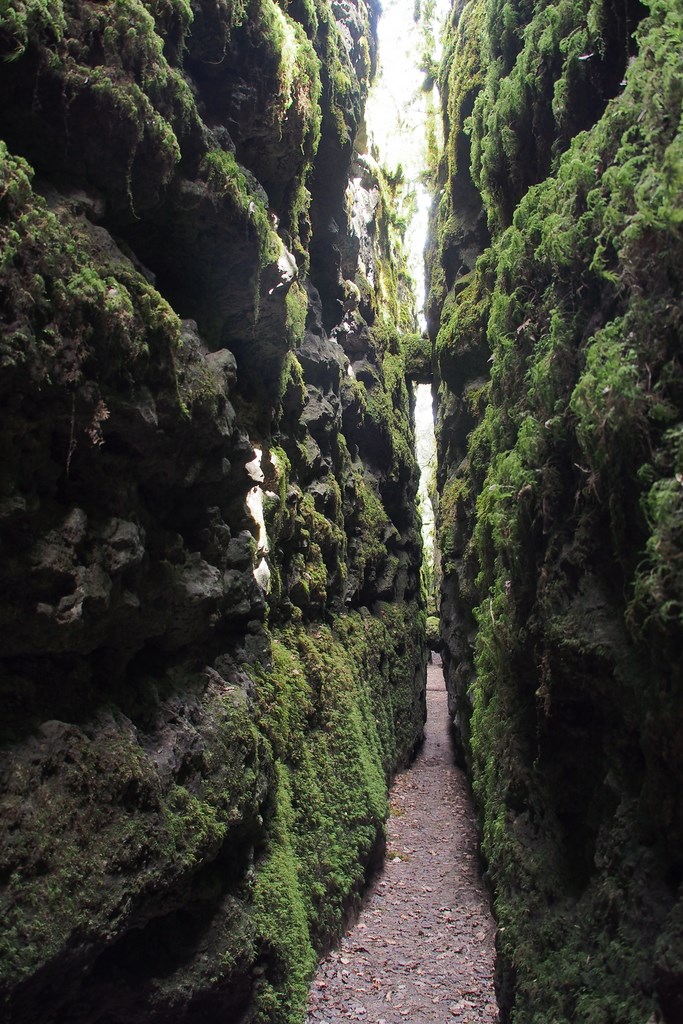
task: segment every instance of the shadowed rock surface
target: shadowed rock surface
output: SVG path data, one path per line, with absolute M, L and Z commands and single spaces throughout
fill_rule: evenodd
M 335 938 L 383 848 L 387 783 L 419 742 L 424 718 L 425 654 L 411 413 L 397 323 L 413 314 L 399 293 L 400 237 L 385 221 L 387 186 L 378 167 L 352 151 L 374 60 L 374 7 L 361 0 L 345 4 L 152 0 L 28 2 L 0 10 L 0 206 L 1 596 L 0 999 L 7 1022 L 298 1021 L 317 951 Z M 370 237 L 360 239 L 345 196 L 353 161 L 364 161 L 363 181 L 354 185 Z
M 681 644 L 683 637 L 681 284 L 683 29 L 679 3 L 530 3 L 472 0 L 453 5 L 441 75 L 447 140 L 440 173 L 443 189 L 433 220 L 428 309 L 438 385 L 439 504 L 444 662 L 459 759 L 471 773 L 498 925 L 497 987 L 504 1021 L 642 1024 L 648 1019 L 679 1022 L 683 1011 L 682 877 L 683 775 Z

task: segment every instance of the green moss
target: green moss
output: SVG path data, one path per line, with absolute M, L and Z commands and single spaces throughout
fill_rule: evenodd
M 426 335 L 414 332 L 400 337 L 400 343 L 401 350 L 405 363 L 407 379 L 419 379 L 426 378 L 431 379 L 432 371 L 432 359 L 431 342 Z
M 483 345 L 490 311 L 490 296 L 486 276 L 478 270 L 460 280 L 457 287 L 450 291 L 443 306 L 439 331 L 436 339 L 435 350 L 437 358 L 445 373 L 463 355 Z
M 354 478 L 354 494 L 353 509 L 347 524 L 347 531 L 351 525 L 358 535 L 358 540 L 350 551 L 350 567 L 361 580 L 376 574 L 378 567 L 383 565 L 387 554 L 383 536 L 390 527 L 390 521 L 378 495 L 365 481 L 360 475 L 356 474 Z
M 249 224 L 253 226 L 258 238 L 260 263 L 262 267 L 276 261 L 281 251 L 281 242 L 272 227 L 268 213 L 261 196 L 250 183 L 246 170 L 238 164 L 233 154 L 224 150 L 213 150 L 206 154 L 203 161 L 203 173 L 216 202 L 228 199 L 237 213 Z
M 453 13 L 450 30 L 446 38 L 447 43 L 439 74 L 440 89 L 446 101 L 446 111 L 450 128 L 447 139 L 447 162 L 449 179 L 455 178 L 460 169 L 458 163 L 458 141 L 464 126 L 469 98 L 477 94 L 484 81 L 481 52 L 486 5 L 485 0 L 474 0 L 467 4 L 459 15 Z
M 401 166 L 394 174 L 365 157 L 369 170 L 376 179 L 380 199 L 376 213 L 377 233 L 374 249 L 375 263 L 375 274 L 373 303 L 379 314 L 372 326 L 373 337 L 379 346 L 394 353 L 398 351 L 398 335 L 415 333 L 417 326 L 415 311 L 414 287 L 408 271 L 404 240 L 408 220 L 413 211 L 414 193 L 407 188 Z
M 18 836 L 3 848 L 2 869 L 10 880 L 3 890 L 3 980 L 7 984 L 33 972 L 37 965 L 59 955 L 75 931 L 84 936 L 121 933 L 150 887 L 179 881 L 199 868 L 210 850 L 215 850 L 258 804 L 258 739 L 243 700 L 236 691 L 210 687 L 202 698 L 207 726 L 199 780 L 192 793 L 178 784 L 165 787 L 128 719 L 112 718 L 105 733 L 64 725 L 54 735 L 67 757 L 62 772 L 51 771 L 50 750 L 37 747 L 36 764 L 44 766 L 42 779 L 35 777 L 35 768 L 18 761 L 6 779 L 3 798 L 3 820 L 13 820 L 19 828 Z
M 348 375 L 342 379 L 341 386 L 341 391 L 342 399 L 348 401 L 351 399 L 359 411 L 359 417 L 362 422 L 367 411 L 368 391 L 364 383 Z
M 160 28 L 160 35 L 168 42 L 172 37 L 176 56 L 182 52 L 185 38 L 193 23 L 194 15 L 190 0 L 148 0 L 147 5 L 156 23 Z
M 38 41 L 50 44 L 60 43 L 66 31 L 66 18 L 63 3 L 50 0 L 16 0 L 16 2 L 5 2 L 0 9 L 0 26 L 5 36 L 13 42 L 15 48 L 5 59 L 14 60 L 23 54 L 31 41 Z
M 316 951 L 338 934 L 349 906 L 361 896 L 367 864 L 382 837 L 387 810 L 387 781 L 395 769 L 407 759 L 423 722 L 423 695 L 415 692 L 410 667 L 419 655 L 424 618 L 408 607 L 382 609 L 375 615 L 353 613 L 333 618 L 332 625 L 291 625 L 273 634 L 272 663 L 256 666 L 258 721 L 278 761 L 274 816 L 269 823 L 269 847 L 257 870 L 255 902 L 258 944 L 269 970 L 257 987 L 257 1006 L 263 1020 L 296 1021 L 302 1011 Z
M 254 911 L 257 949 L 260 956 L 269 966 L 268 972 L 257 981 L 254 992 L 254 1020 L 266 1024 L 299 1024 L 305 1009 L 310 979 L 316 960 L 310 936 L 306 901 L 300 878 L 300 864 L 292 841 L 295 823 L 288 769 L 280 764 L 277 773 L 277 786 L 274 793 L 276 812 L 271 824 L 271 849 L 258 871 L 254 895 Z
M 453 474 L 446 481 L 439 497 L 439 515 L 437 525 L 438 543 L 445 574 L 453 571 L 455 558 L 457 553 L 456 528 L 459 519 L 463 518 L 471 497 L 471 482 L 466 475 L 460 476 Z
M 641 376 L 638 351 L 629 341 L 627 326 L 619 317 L 594 335 L 587 357 L 585 370 L 572 395 L 571 408 L 577 418 L 577 434 L 579 442 L 591 468 L 595 473 L 606 477 L 617 476 L 624 470 L 624 462 L 631 464 L 634 445 L 641 449 L 649 431 L 650 417 L 665 421 L 670 416 L 676 418 L 675 408 L 662 402 L 648 387 L 647 378 Z
M 285 226 L 289 231 L 292 238 L 292 251 L 296 257 L 301 276 L 308 271 L 310 260 L 309 245 L 312 234 L 312 227 L 310 218 L 311 194 L 307 186 L 306 182 L 311 170 L 307 167 L 306 174 L 291 191 L 288 207 L 285 213 Z
M 66 209 L 49 210 L 42 198 L 32 192 L 30 166 L 24 161 L 10 156 L 4 143 L 0 143 L 0 175 L 4 196 L 0 212 L 0 234 L 3 244 L 3 291 L 8 308 L 13 309 L 14 332 L 5 337 L 1 356 L 4 367 L 17 366 L 30 358 L 53 383 L 72 385 L 80 381 L 86 361 L 98 360 L 103 377 L 121 372 L 129 360 L 139 360 L 153 349 L 171 354 L 180 344 L 180 321 L 169 305 L 124 256 L 110 255 L 103 262 L 95 236 L 83 222 L 75 222 Z
M 304 182 L 309 172 L 319 144 L 322 118 L 320 103 L 322 89 L 319 58 L 303 27 L 295 21 L 272 0 L 259 0 L 259 28 L 267 45 L 276 52 L 277 68 L 277 80 L 269 111 L 275 129 L 281 134 L 286 120 L 297 125 L 301 152 L 307 157 L 299 182 Z M 293 222 L 287 227 L 296 228 L 297 224 Z
M 280 404 L 286 400 L 298 410 L 303 409 L 306 394 L 301 365 L 294 352 L 289 352 L 284 358 L 280 375 L 278 390 L 278 400 Z
M 440 621 L 437 616 L 429 615 L 426 621 L 426 636 L 427 646 L 432 650 L 439 650 L 441 646 Z
M 590 115 L 604 108 L 604 80 L 625 69 L 629 51 L 629 36 L 637 24 L 627 16 L 622 22 L 606 14 L 607 5 L 600 0 L 567 0 L 532 11 L 527 4 L 503 4 L 501 0 L 491 0 L 487 5 L 487 20 L 491 33 L 488 37 L 488 72 L 485 86 L 477 99 L 470 123 L 474 177 L 483 195 L 494 229 L 509 224 L 515 206 L 530 185 L 557 167 L 554 161 L 576 133 L 591 124 Z
M 629 608 L 629 616 L 641 628 L 652 622 L 658 623 L 674 633 L 683 616 L 683 578 L 681 574 L 683 537 L 683 427 L 679 423 L 663 435 L 661 447 L 655 459 L 656 471 L 647 463 L 641 468 L 640 475 L 644 483 L 656 477 L 649 489 L 644 492 L 641 501 L 649 529 L 644 558 L 638 566 L 633 583 L 633 598 Z
M 292 346 L 296 347 L 300 344 L 303 338 L 308 307 L 308 300 L 307 295 L 303 287 L 294 281 L 286 296 L 286 327 Z
M 312 479 L 313 456 L 300 458 L 305 384 L 300 364 L 291 350 L 266 382 L 272 409 L 263 408 L 263 452 L 276 455 L 275 466 L 264 462 L 274 598 L 284 624 L 266 634 L 249 632 L 242 657 L 257 649 L 256 663 L 239 670 L 253 677 L 247 698 L 208 668 L 199 680 L 179 670 L 172 700 L 190 700 L 192 720 L 182 724 L 202 737 L 182 768 L 182 783 L 169 777 L 156 736 L 112 712 L 99 721 L 71 727 L 60 770 L 54 773 L 49 750 L 3 791 L 3 821 L 17 820 L 21 839 L 2 846 L 0 873 L 10 879 L 3 908 L 6 962 L 11 979 L 27 976 L 74 944 L 91 949 L 166 927 L 156 916 L 164 892 L 181 912 L 200 904 L 206 954 L 186 961 L 153 982 L 168 1000 L 249 977 L 255 986 L 254 1020 L 300 1021 L 315 953 L 339 935 L 349 908 L 359 903 L 369 865 L 382 846 L 388 779 L 411 755 L 424 721 L 424 695 L 418 672 L 424 659 L 424 615 L 418 603 L 341 614 L 348 572 L 367 580 L 369 593 L 381 575 L 395 577 L 400 558 L 387 552 L 386 536 L 398 537 L 376 482 L 353 466 L 343 435 L 331 435 L 323 463 L 333 471 Z M 213 18 L 225 32 L 217 41 L 231 75 L 246 55 L 276 90 L 265 117 L 298 162 L 282 202 L 282 233 L 305 267 L 310 231 L 308 187 L 323 117 L 347 146 L 356 129 L 366 85 L 354 70 L 328 3 L 299 4 L 312 44 L 287 12 L 271 2 L 233 3 L 190 4 L 185 0 L 117 0 L 104 4 L 70 4 L 68 46 L 62 4 L 20 3 L 2 6 L 2 41 L 17 60 L 38 57 L 39 77 L 48 67 L 58 76 L 67 113 L 87 98 L 89 113 L 123 126 L 119 153 L 125 181 L 111 185 L 135 204 L 136 175 L 144 161 L 146 201 L 157 210 L 175 202 L 175 190 L 165 191 L 183 155 L 183 172 L 252 247 L 254 276 L 283 252 L 271 216 L 249 171 L 223 148 L 202 154 L 204 134 L 185 75 L 192 66 L 209 65 L 205 33 Z M 176 367 L 179 401 L 188 414 L 200 413 L 210 423 L 225 411 L 224 389 L 189 343 L 181 352 L 180 319 L 133 263 L 120 254 L 106 234 L 52 198 L 49 205 L 32 191 L 30 168 L 0 145 L 1 298 L 12 329 L 2 337 L 2 371 L 38 380 L 43 398 L 58 387 L 69 400 L 85 381 L 119 401 L 129 423 L 131 396 L 172 394 Z M 378 338 L 378 408 L 390 415 L 390 486 L 400 495 L 409 494 L 414 468 L 404 365 L 396 328 L 414 327 L 404 271 L 393 264 L 402 222 L 392 214 L 388 187 L 383 278 L 392 305 Z M 303 337 L 307 308 L 306 291 L 294 282 L 280 310 L 282 346 L 296 347 Z M 358 44 L 357 69 L 362 77 L 371 62 L 366 39 Z M 133 221 L 117 191 L 111 219 Z M 162 729 L 165 712 L 154 697 L 149 717 Z M 344 381 L 358 392 L 359 406 L 368 408 L 364 386 Z M 159 407 L 164 429 L 173 411 L 165 400 Z M 361 302 L 360 287 L 349 283 L 347 298 Z M 406 529 L 405 547 L 414 551 L 418 540 Z M 329 57 L 324 68 L 314 50 Z M 144 222 L 130 231 L 141 238 Z
M 413 428 L 409 418 L 409 401 L 407 392 L 405 363 L 402 356 L 386 353 L 382 360 L 381 369 L 382 377 L 368 390 L 365 405 L 365 413 L 366 421 L 384 440 L 391 463 L 387 473 L 388 480 L 397 480 L 406 474 L 414 463 L 414 443 Z
M 168 5 L 152 5 L 152 14 L 141 0 L 120 0 L 110 4 L 86 4 L 69 11 L 68 26 L 63 4 L 21 3 L 5 5 L 2 16 L 4 47 L 16 47 L 10 54 L 11 60 L 24 61 L 30 39 L 31 59 L 38 61 L 39 74 L 58 81 L 61 94 L 61 117 L 74 150 L 80 149 L 78 163 L 72 163 L 68 147 L 64 154 L 70 172 L 78 181 L 86 177 L 109 194 L 115 205 L 129 204 L 129 212 L 137 217 L 136 204 L 147 204 L 152 196 L 157 197 L 170 180 L 180 159 L 180 138 L 198 127 L 198 115 L 192 93 L 177 63 L 178 55 L 171 44 L 164 50 L 164 32 L 168 29 L 180 51 L 191 13 L 183 2 L 171 11 Z M 99 163 L 88 139 L 81 136 L 84 124 L 100 120 L 116 124 L 116 132 L 103 137 Z M 144 191 L 142 177 L 134 173 L 136 159 L 143 153 L 145 166 Z M 74 112 L 88 110 L 87 118 Z
M 303 550 L 294 555 L 289 570 L 294 582 L 289 592 L 291 599 L 302 611 L 307 619 L 322 614 L 328 600 L 330 589 L 340 589 L 346 577 L 346 558 L 347 542 L 341 514 L 341 501 L 336 484 L 337 509 L 329 508 L 325 514 L 318 512 L 310 495 L 304 495 L 298 507 L 295 523 Z
M 673 792 L 681 776 L 671 757 L 667 716 L 681 684 L 674 644 L 681 627 L 680 367 L 673 366 L 682 340 L 677 301 L 681 286 L 680 204 L 682 199 L 680 125 L 663 111 L 681 108 L 681 13 L 657 2 L 637 33 L 637 54 L 606 109 L 597 95 L 626 57 L 623 24 L 610 29 L 608 5 L 562 3 L 542 6 L 490 4 L 489 69 L 470 124 L 475 172 L 497 237 L 471 278 L 458 281 L 445 301 L 436 350 L 444 379 L 479 420 L 469 439 L 466 461 L 449 467 L 440 498 L 440 538 L 446 574 L 458 569 L 457 592 L 475 606 L 474 667 L 461 670 L 471 684 L 458 698 L 472 716 L 461 737 L 472 758 L 473 781 L 499 925 L 501 979 L 515 997 L 512 1021 L 639 1021 L 652 1012 L 652 951 L 663 913 L 648 896 L 653 876 L 663 877 L 681 859 L 669 853 L 653 865 L 642 828 L 667 845 L 678 831 L 645 794 Z M 470 357 L 490 350 L 490 380 L 472 380 Z M 596 124 L 581 133 L 577 96 L 588 97 Z M 664 752 L 655 755 L 644 721 L 651 715 Z M 451 200 L 443 202 L 442 245 L 447 243 Z M 633 760 L 644 747 L 649 751 L 637 773 L 631 774 Z M 577 710 L 578 732 L 563 717 L 569 707 Z

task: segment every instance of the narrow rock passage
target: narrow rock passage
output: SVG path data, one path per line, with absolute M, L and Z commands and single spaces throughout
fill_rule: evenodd
M 427 692 L 428 716 L 423 747 L 412 768 L 398 776 L 392 789 L 386 868 L 373 887 L 356 924 L 346 933 L 340 946 L 320 964 L 311 988 L 307 1024 L 333 1024 L 340 1021 L 361 1020 L 371 1024 L 398 1024 L 407 1020 L 419 1024 L 458 1022 L 465 1024 L 495 1022 L 498 1016 L 493 987 L 494 941 L 495 928 L 478 868 L 474 816 L 463 772 L 454 766 L 448 726 L 447 699 L 441 667 L 429 665 Z

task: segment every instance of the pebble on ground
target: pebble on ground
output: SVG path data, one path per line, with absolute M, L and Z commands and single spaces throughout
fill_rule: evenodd
M 367 1024 L 457 1024 L 493 1024 L 499 1019 L 493 985 L 495 927 L 479 868 L 474 815 L 465 777 L 453 762 L 445 686 L 440 666 L 428 666 L 427 698 L 428 714 L 424 744 L 413 765 L 397 777 L 390 793 L 391 813 L 387 829 L 387 855 L 385 869 L 372 886 L 359 917 L 337 948 L 320 963 L 310 991 L 307 1024 L 336 1024 L 343 1021 L 363 1021 Z

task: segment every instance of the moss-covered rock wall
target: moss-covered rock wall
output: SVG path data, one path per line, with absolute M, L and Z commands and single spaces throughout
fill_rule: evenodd
M 414 509 L 416 485 L 410 402 L 397 323 L 413 328 L 396 232 L 387 215 L 391 183 L 353 147 L 374 62 L 374 6 L 364 3 L 191 0 L 13 0 L 0 4 L 0 437 L 0 687 L 2 694 L 0 831 L 0 999 L 7 1022 L 299 1021 L 315 954 L 337 935 L 382 850 L 387 781 L 420 739 L 424 715 L 424 618 L 419 589 L 420 537 Z
M 681 1020 L 683 1012 L 683 804 L 683 684 L 680 655 L 683 637 L 683 474 L 681 273 L 683 265 L 683 13 L 679 2 L 613 4 L 608 0 L 533 3 L 471 0 L 453 8 L 441 72 L 446 138 L 429 260 L 431 291 L 428 306 L 439 397 L 439 540 L 443 561 L 442 630 L 447 679 L 460 756 L 471 772 L 498 922 L 498 990 L 505 1021 L 607 1024 Z

